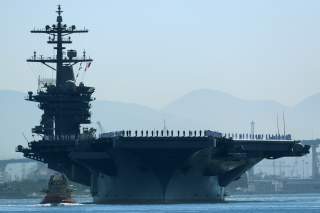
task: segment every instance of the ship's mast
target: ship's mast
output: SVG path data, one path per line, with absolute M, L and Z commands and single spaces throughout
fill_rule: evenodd
M 39 58 L 35 51 L 34 54 L 31 58 L 26 61 L 29 62 L 39 62 L 47 66 L 56 71 L 56 86 L 63 86 L 65 82 L 69 80 L 74 81 L 74 77 L 72 69 L 72 66 L 80 62 L 84 62 L 91 63 L 92 59 L 87 57 L 84 50 L 82 57 L 76 58 L 77 54 L 75 50 L 67 50 L 67 57 L 64 57 L 63 50 L 66 49 L 62 44 L 71 44 L 72 42 L 69 34 L 80 33 L 86 33 L 89 31 L 86 29 L 78 30 L 75 25 L 70 26 L 72 27 L 67 27 L 67 25 L 62 23 L 63 21 L 61 14 L 63 13 L 59 4 L 58 6 L 58 10 L 56 11 L 58 15 L 56 19 L 57 23 L 52 25 L 53 26 L 46 25 L 45 29 L 37 29 L 31 30 L 31 33 L 39 33 L 48 34 L 49 38 L 47 42 L 49 44 L 55 44 L 56 56 L 55 58 L 45 58 L 41 56 Z M 50 64 L 57 64 L 55 66 Z
M 74 24 L 70 27 L 63 23 L 61 5 L 58 6 L 56 23 L 51 26 L 47 25 L 44 29 L 37 29 L 31 30 L 31 33 L 40 33 L 49 35 L 48 44 L 53 44 L 57 55 L 51 58 L 49 57 L 38 56 L 35 51 L 33 55 L 27 62 L 39 62 L 56 71 L 55 85 L 46 82 L 43 86 L 44 89 L 39 90 L 35 95 L 30 90 L 27 100 L 37 102 L 39 103 L 39 107 L 43 112 L 40 124 L 32 129 L 33 133 L 41 135 L 46 139 L 55 140 L 64 140 L 78 137 L 80 133 L 80 124 L 90 124 L 90 102 L 93 100 L 92 95 L 94 91 L 94 87 L 88 87 L 81 83 L 76 86 L 73 68 L 74 65 L 80 62 L 86 62 L 87 64 L 86 69 L 92 61 L 92 59 L 86 56 L 85 51 L 81 57 L 77 57 L 77 52 L 74 50 L 68 50 L 66 55 L 63 53 L 66 48 L 62 45 L 72 43 L 70 35 L 76 33 L 88 33 L 87 29 L 78 30 Z

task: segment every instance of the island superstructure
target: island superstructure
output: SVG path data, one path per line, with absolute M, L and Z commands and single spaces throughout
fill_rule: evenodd
M 58 6 L 56 23 L 43 29 L 33 29 L 32 33 L 49 34 L 48 44 L 53 44 L 56 52 L 56 57 L 47 58 L 40 56 L 35 52 L 28 62 L 40 62 L 56 72 L 55 81 L 42 82 L 36 93 L 29 91 L 26 100 L 36 102 L 43 113 L 40 124 L 32 129 L 32 133 L 38 135 L 40 139 L 34 140 L 28 143 L 27 148 L 20 145 L 16 148 L 17 152 L 23 153 L 24 157 L 36 160 L 47 164 L 49 168 L 64 174 L 71 180 L 91 187 L 91 193 L 96 203 L 146 203 L 179 202 L 216 202 L 224 199 L 224 187 L 241 176 L 254 165 L 263 159 L 276 159 L 281 157 L 302 156 L 309 152 L 309 146 L 301 144 L 286 137 L 267 137 L 241 134 L 227 137 L 218 132 L 206 130 L 199 131 L 159 130 L 123 130 L 105 133 L 96 136 L 94 128 L 87 127 L 90 123 L 90 109 L 93 99 L 94 88 L 76 82 L 73 66 L 78 63 L 86 63 L 87 68 L 93 60 L 83 52 L 79 58 L 76 50 L 68 50 L 64 53 L 65 45 L 72 43 L 70 34 L 89 32 L 85 29 L 79 29 L 73 25 L 69 27 L 63 23 L 61 6 Z

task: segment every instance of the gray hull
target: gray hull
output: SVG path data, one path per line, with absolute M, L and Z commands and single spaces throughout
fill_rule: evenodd
M 224 197 L 224 187 L 219 186 L 217 177 L 211 176 L 205 176 L 194 174 L 182 174 L 180 171 L 174 174 L 167 185 L 163 186 L 160 182 L 157 176 L 152 173 L 142 173 L 138 171 L 131 171 L 123 172 L 120 176 L 114 177 L 101 174 L 95 179 L 94 190 L 95 192 L 93 196 L 95 203 L 163 203 L 167 202 L 171 203 L 188 202 L 216 202 L 223 201 Z
M 146 162 L 128 153 L 117 153 L 114 158 L 117 165 L 117 175 L 113 176 L 100 173 L 95 174 L 91 181 L 92 185 L 92 192 L 95 203 L 143 203 L 182 202 L 216 202 L 223 201 L 224 197 L 224 187 L 219 186 L 218 180 L 217 176 L 205 176 L 203 173 L 203 163 L 197 163 L 197 161 L 207 161 L 208 150 L 199 152 L 187 160 L 173 167 L 165 166 L 163 168 L 153 167 Z M 188 165 L 187 169 L 183 169 L 183 165 Z
M 94 141 L 77 145 L 69 152 L 59 150 L 62 145 L 49 143 L 35 143 L 32 148 L 50 152 L 61 153 L 60 156 L 52 155 L 46 161 L 51 169 L 63 172 L 73 181 L 91 186 L 91 192 L 95 203 L 150 203 L 217 202 L 224 200 L 224 187 L 238 178 L 254 165 L 264 158 L 276 158 L 287 155 L 295 156 L 307 151 L 303 146 L 293 142 L 233 141 L 223 138 L 218 139 L 210 137 L 184 137 L 152 138 L 120 137 Z

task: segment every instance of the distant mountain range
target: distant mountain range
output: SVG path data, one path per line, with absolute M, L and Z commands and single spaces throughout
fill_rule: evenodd
M 291 107 L 285 106 L 275 101 L 261 100 L 244 100 L 219 91 L 207 90 L 196 90 L 176 100 L 163 109 L 164 112 L 190 119 L 201 124 L 198 127 L 216 129 L 225 132 L 248 132 L 250 129 L 250 121 L 254 121 L 256 132 L 265 133 L 277 133 L 277 116 L 278 114 L 279 128 L 282 134 L 284 127 L 283 122 L 283 112 L 285 119 L 286 133 L 290 133 L 298 139 L 319 137 L 320 133 L 319 123 L 317 123 L 320 119 L 320 94 L 313 95 L 303 100 L 299 103 Z
M 93 103 L 92 114 L 92 125 L 98 128 L 96 124 L 97 120 L 101 122 L 105 131 L 109 131 L 125 129 L 162 129 L 165 121 L 168 129 L 210 129 L 225 132 L 235 132 L 240 133 L 249 132 L 250 128 L 250 122 L 253 120 L 256 124 L 256 132 L 263 133 L 276 133 L 277 129 L 276 120 L 278 113 L 279 117 L 280 132 L 283 132 L 282 112 L 285 112 L 286 124 L 286 131 L 293 134 L 297 138 L 312 138 L 320 135 L 320 130 L 317 123 L 320 117 L 320 93 L 309 97 L 292 107 L 288 107 L 274 101 L 258 100 L 244 100 L 219 91 L 207 90 L 203 89 L 194 91 L 187 94 L 169 104 L 161 110 L 157 110 L 144 106 L 136 104 L 98 100 Z M 14 148 L 19 144 L 27 145 L 22 134 L 23 132 L 30 141 L 31 138 L 30 129 L 40 121 L 41 111 L 37 108 L 36 103 L 24 101 L 26 94 L 19 92 L 2 90 L 0 93 L 0 114 L 1 118 L 0 127 L 0 143 L 1 147 L 0 154 L 0 159 L 5 158 L 22 156 L 14 153 Z

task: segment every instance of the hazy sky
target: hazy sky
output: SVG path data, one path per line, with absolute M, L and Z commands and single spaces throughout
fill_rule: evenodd
M 195 0 L 191 1 L 173 0 L 108 0 L 94 1 L 64 0 L 56 1 L 30 0 L 26 1 L 16 0 L 1 0 L 0 23 L 2 27 L 0 36 L 1 48 L 1 68 L 0 89 L 9 89 L 23 91 L 36 89 L 36 79 L 39 74 L 51 76 L 52 72 L 43 66 L 24 62 L 36 50 L 41 54 L 50 56 L 54 53 L 51 46 L 46 45 L 47 36 L 28 33 L 34 27 L 43 27 L 47 24 L 54 24 L 56 17 L 55 10 L 58 3 L 62 4 L 64 12 L 63 17 L 66 24 L 89 28 L 90 34 L 73 35 L 74 44 L 69 47 L 81 50 L 86 49 L 88 54 L 95 59 L 89 71 L 81 76 L 87 84 L 94 85 L 97 90 L 96 95 L 97 99 L 104 99 L 138 103 L 159 108 L 178 97 L 192 90 L 206 88 L 223 91 L 244 99 L 271 99 L 287 105 L 292 105 L 304 98 L 320 91 L 320 1 L 314 0 L 269 0 L 233 1 Z

